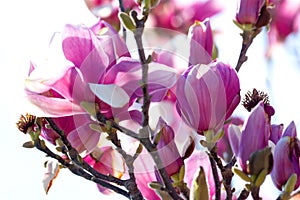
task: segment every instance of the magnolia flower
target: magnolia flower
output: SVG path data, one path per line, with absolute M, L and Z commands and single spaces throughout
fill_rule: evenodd
M 203 1 L 190 1 L 170 0 L 165 1 L 161 1 L 156 8 L 153 9 L 150 16 L 153 21 L 154 26 L 183 32 L 187 31 L 189 26 L 193 24 L 195 20 L 201 21 L 208 17 L 211 17 L 222 11 L 223 7 L 222 6 L 222 2 L 217 0 Z
M 209 199 L 211 200 L 215 199 L 215 191 L 216 191 L 213 173 L 211 168 L 211 164 L 208 156 L 205 152 L 201 151 L 194 151 L 192 155 L 187 159 L 185 161 L 185 171 L 186 171 L 184 179 L 190 189 L 192 187 L 193 181 L 192 183 L 195 174 L 199 168 L 201 166 L 204 170 L 209 193 Z M 222 199 L 225 199 L 226 195 L 224 189 L 223 191 L 222 189 L 221 194 Z M 219 177 L 220 179 L 221 175 L 219 170 L 218 169 Z
M 274 164 L 273 169 L 271 173 L 271 175 L 273 182 L 278 189 L 281 190 L 282 188 L 293 173 L 297 174 L 297 181 L 294 190 L 298 188 L 300 184 L 300 167 L 299 162 L 300 152 L 299 150 L 300 146 L 300 142 L 298 138 L 297 139 L 297 134 L 295 124 L 294 122 L 291 122 L 289 126 L 286 129 L 282 137 L 277 143 L 275 147 L 274 154 Z
M 236 19 L 239 24 L 250 24 L 255 25 L 257 22 L 260 15 L 261 10 L 264 5 L 265 1 L 266 0 L 240 0 L 239 3 L 238 11 L 236 15 Z
M 141 79 L 141 65 L 139 61 L 132 59 L 125 44 L 113 29 L 104 22 L 100 21 L 100 23 L 90 28 L 83 26 L 66 25 L 63 34 L 63 39 L 62 44 L 64 57 L 70 62 L 65 66 L 58 65 L 57 70 L 46 67 L 37 67 L 32 65 L 32 70 L 26 81 L 26 90 L 30 101 L 35 105 L 43 110 L 44 116 L 57 117 L 86 113 L 81 106 L 82 102 L 95 102 L 98 106 L 100 111 L 108 118 L 116 117 L 122 120 L 121 116 L 129 118 L 128 109 L 137 98 L 142 96 L 142 94 L 139 82 Z M 153 98 L 152 101 L 163 98 L 169 88 L 173 86 L 177 79 L 176 71 L 165 65 L 152 62 L 150 65 L 149 76 L 149 91 Z M 50 74 L 45 73 L 52 70 Z
M 86 162 L 97 171 L 101 173 L 106 175 L 110 175 L 115 177 L 120 178 L 123 176 L 125 168 L 124 166 L 124 162 L 123 158 L 119 155 L 117 151 L 115 150 L 110 146 L 105 146 L 100 148 L 96 148 L 91 154 L 84 157 L 84 161 Z M 112 191 L 107 188 L 97 185 L 98 188 L 101 193 L 106 194 L 110 194 Z
M 157 135 L 154 140 L 159 139 L 157 144 L 157 148 L 160 156 L 167 172 L 170 177 L 174 174 L 178 173 L 180 169 L 183 164 L 183 160 L 178 150 L 174 140 L 174 132 L 172 128 L 173 127 L 168 126 L 165 121 L 161 118 L 160 117 L 157 127 Z
M 234 128 L 233 127 L 237 128 L 243 125 L 244 121 L 241 119 L 236 117 L 232 117 L 230 120 L 230 122 L 224 125 L 223 130 L 224 130 L 224 134 L 222 138 L 220 139 L 216 145 L 217 145 L 217 152 L 220 157 L 226 162 L 230 162 L 234 154 L 233 148 L 235 148 L 232 144 L 236 143 L 234 142 L 229 140 L 235 140 L 233 139 L 240 140 L 237 138 L 233 138 L 231 135 L 229 138 L 229 134 L 232 134 Z M 236 133 L 235 136 L 237 136 Z
M 208 65 L 193 65 L 178 79 L 176 94 L 178 111 L 184 121 L 190 126 L 196 130 L 199 134 L 203 134 L 203 131 L 211 130 L 218 131 L 224 124 L 225 120 L 229 118 L 240 101 L 240 91 L 239 80 L 236 71 L 228 65 L 218 62 L 213 62 Z
M 212 53 L 213 49 L 213 39 L 212 30 L 210 26 L 210 22 L 209 19 L 205 19 L 203 22 L 197 21 L 189 28 L 188 38 L 191 40 L 190 43 L 190 47 L 189 64 L 195 65 L 198 64 L 207 64 L 211 62 Z
M 80 24 L 80 26 L 66 25 L 63 33 L 62 48 L 64 58 L 60 58 L 65 62 L 42 66 L 31 65 L 29 76 L 26 81 L 26 87 L 27 97 L 32 104 L 39 108 L 41 112 L 34 115 L 45 117 L 53 117 L 59 128 L 65 131 L 68 139 L 75 148 L 80 152 L 86 151 L 90 152 L 96 147 L 99 140 L 101 129 L 95 130 L 91 128 L 94 124 L 89 115 L 93 113 L 84 106 L 87 102 L 94 106 L 90 109 L 98 109 L 107 119 L 116 118 L 120 120 L 133 119 L 140 122 L 140 115 L 136 115 L 136 111 L 129 108 L 137 99 L 143 96 L 140 86 L 140 82 L 142 74 L 140 62 L 131 58 L 127 48 L 125 44 L 116 32 L 108 25 L 105 22 L 101 21 L 90 29 Z M 173 87 L 177 80 L 176 71 L 165 65 L 152 62 L 149 66 L 149 92 L 152 97 L 151 101 L 158 101 L 165 96 L 169 88 Z M 42 135 L 54 144 L 58 136 L 51 130 L 45 127 Z
M 289 0 L 273 0 L 269 3 L 274 5 L 274 7 L 271 11 L 272 20 L 270 26 L 270 31 L 268 32 L 269 46 L 269 50 L 268 55 L 270 55 L 273 46 L 277 44 L 279 42 L 283 42 L 290 34 L 295 33 L 299 30 L 300 26 L 300 3 L 299 1 Z
M 263 149 L 268 146 L 268 142 L 270 135 L 270 127 L 264 108 L 263 102 L 260 102 L 251 112 L 250 116 L 245 121 L 241 133 L 239 128 L 234 126 L 229 127 L 228 131 L 229 139 L 232 149 L 236 156 L 244 172 L 249 173 L 247 166 L 249 160 L 251 155 L 255 152 Z

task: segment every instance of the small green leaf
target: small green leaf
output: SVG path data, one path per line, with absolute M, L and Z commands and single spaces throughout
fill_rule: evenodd
M 134 23 L 128 14 L 124 12 L 120 12 L 119 14 L 119 18 L 122 23 L 126 29 L 130 30 L 131 31 L 135 31 L 136 29 L 136 27 Z
M 215 143 L 220 139 L 222 138 L 225 132 L 223 130 L 219 132 L 213 136 L 212 142 Z
M 136 154 L 140 154 L 141 153 L 143 149 L 143 144 L 142 146 L 141 142 L 136 150 Z
M 182 165 L 179 172 L 179 181 L 183 181 L 184 180 L 185 172 L 185 165 Z
M 233 172 L 236 174 L 242 179 L 247 182 L 251 182 L 251 178 L 242 171 L 236 168 L 233 168 Z
M 267 169 L 263 169 L 258 175 L 254 183 L 255 186 L 260 187 L 263 183 L 268 173 L 268 170 Z
M 104 132 L 101 126 L 97 124 L 91 124 L 89 125 L 90 129 L 91 129 L 99 133 L 103 133 Z
M 164 187 L 163 186 L 161 183 L 157 182 L 151 182 L 150 184 L 149 182 L 149 187 L 156 190 L 160 190 Z
M 270 173 L 273 166 L 273 158 L 270 147 L 269 147 L 264 148 L 264 149 L 256 151 L 252 154 L 250 155 L 249 164 L 249 170 L 251 175 L 255 175 L 258 176 L 258 175 L 262 170 L 266 169 L 268 173 Z
M 35 146 L 34 141 L 28 141 L 24 143 L 23 146 L 25 148 L 34 148 Z
M 164 188 L 162 184 L 158 182 L 151 182 L 150 184 L 149 182 L 149 187 L 153 189 L 161 198 L 162 199 L 167 200 L 171 200 L 173 199 Z
M 96 116 L 97 105 L 94 103 L 89 102 L 85 101 L 82 101 L 80 104 L 83 109 L 92 116 Z
M 192 186 L 190 192 L 190 199 L 195 200 L 208 200 L 209 198 L 208 186 L 207 185 L 205 173 L 203 167 L 201 166 L 197 171 L 194 176 L 193 183 L 192 181 Z
M 160 139 L 163 132 L 161 129 L 156 135 L 154 139 L 154 143 L 153 141 L 154 145 L 157 145 Z
M 297 180 L 297 175 L 294 173 L 293 173 L 288 180 L 284 187 L 284 191 L 285 191 L 289 194 L 291 194 L 293 191 L 295 187 Z
M 200 140 L 200 144 L 204 147 L 208 147 L 208 142 L 204 140 Z

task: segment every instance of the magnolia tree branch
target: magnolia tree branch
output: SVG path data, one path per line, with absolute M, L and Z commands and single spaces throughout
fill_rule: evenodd
M 135 139 L 136 139 L 141 142 L 141 144 L 145 147 L 152 157 L 156 165 L 157 166 L 166 188 L 166 190 L 170 195 L 173 199 L 181 199 L 178 195 L 171 182 L 170 178 L 167 173 L 162 163 L 162 161 L 155 146 L 148 137 L 141 137 L 137 134 L 134 132 L 119 125 L 115 122 L 112 120 L 108 120 L 98 111 L 96 115 L 98 122 L 105 125 L 109 122 L 110 125 L 126 135 Z
M 243 189 L 238 198 L 238 200 L 244 200 L 248 198 L 250 192 L 248 190 L 244 189 Z
M 145 132 L 140 139 L 140 141 L 151 155 L 156 165 L 165 185 L 166 190 L 173 199 L 182 199 L 177 193 L 172 184 L 170 178 L 167 173 L 165 169 L 156 147 L 149 138 L 149 128 L 148 130 L 149 122 L 149 112 L 150 100 L 151 98 L 148 91 L 148 73 L 149 65 L 148 65 L 151 61 L 151 56 L 146 59 L 145 52 L 143 46 L 142 39 L 145 23 L 147 20 L 149 14 L 147 8 L 144 8 L 143 13 L 143 17 L 140 19 L 138 19 L 136 11 L 132 11 L 131 15 L 135 22 L 136 26 L 136 30 L 134 31 L 134 35 L 136 42 L 140 59 L 142 66 L 142 76 L 141 85 L 143 93 L 143 104 L 142 109 L 143 117 L 143 132 Z
M 66 167 L 74 174 L 82 177 L 90 181 L 92 181 L 100 185 L 124 196 L 128 198 L 130 198 L 130 196 L 128 192 L 120 188 L 105 181 L 104 181 L 100 178 L 93 175 L 92 175 L 81 168 L 77 165 L 76 164 L 72 164 L 68 162 L 58 155 L 54 153 L 46 146 L 44 141 L 38 138 L 34 140 L 34 144 L 37 149 L 43 152 L 48 156 L 54 159 L 55 159 L 61 164 Z
M 211 165 L 212 172 L 213 174 L 215 185 L 215 198 L 216 200 L 220 200 L 221 198 L 221 184 L 219 178 L 218 172 L 217 170 L 217 166 L 215 161 L 214 158 L 211 153 L 208 153 L 209 158 Z
M 121 12 L 125 12 L 125 10 L 123 0 L 119 0 L 119 7 Z
M 72 161 L 86 170 L 93 175 L 97 177 L 106 181 L 112 182 L 122 186 L 124 186 L 124 181 L 113 176 L 109 175 L 105 175 L 100 173 L 93 168 L 87 163 L 86 163 L 78 153 L 77 150 L 72 147 L 70 143 L 67 139 L 64 133 L 55 123 L 51 118 L 45 118 L 51 127 L 60 137 L 64 144 L 67 148 Z
M 134 35 L 138 50 L 139 57 L 142 65 L 142 75 L 141 86 L 143 93 L 143 104 L 142 109 L 143 117 L 143 124 L 142 122 L 143 127 L 147 127 L 149 123 L 149 112 L 150 100 L 151 98 L 148 91 L 148 72 L 150 59 L 146 59 L 146 58 L 143 46 L 142 37 L 144 29 L 145 23 L 148 17 L 148 12 L 143 12 L 144 15 L 143 15 L 142 19 L 138 19 L 136 11 L 132 11 L 131 15 L 135 22 L 136 26 L 136 30 L 134 31 Z
M 149 138 L 141 138 L 141 142 L 150 154 L 156 165 L 163 181 L 165 185 L 166 189 L 166 190 L 171 197 L 175 200 L 181 200 L 182 198 L 178 195 L 171 182 L 170 178 L 165 169 L 159 154 L 156 147 L 155 146 L 150 140 Z
M 242 47 L 239 56 L 237 64 L 235 69 L 238 73 L 240 69 L 244 62 L 246 62 L 248 58 L 247 58 L 246 54 L 253 41 L 256 36 L 260 33 L 261 29 L 257 29 L 253 30 L 244 30 L 242 34 L 241 35 L 243 39 L 242 42 Z
M 117 132 L 115 131 L 110 127 L 109 126 L 107 132 L 109 136 L 108 138 L 116 147 L 116 149 L 122 157 L 123 157 L 127 167 L 128 167 L 129 179 L 125 181 L 125 186 L 129 191 L 131 199 L 136 200 L 144 199 L 143 198 L 143 197 L 137 186 L 134 171 L 134 162 L 137 157 L 138 156 L 132 156 L 126 153 L 123 149 L 120 141 L 118 138 Z
M 98 111 L 96 114 L 97 121 L 101 124 L 106 125 L 108 121 L 110 124 L 110 126 L 114 128 L 128 136 L 137 140 L 141 139 L 140 138 L 140 136 L 136 133 L 135 132 L 120 125 L 114 121 L 112 120 L 107 119 L 102 113 Z
M 123 0 L 119 0 L 119 7 L 121 12 L 125 12 L 125 9 Z M 120 23 L 121 29 L 122 27 L 123 37 L 124 41 L 126 41 L 126 28 L 121 24 L 123 23 Z
M 218 167 L 220 169 L 223 180 L 222 182 L 226 191 L 226 200 L 231 200 L 233 196 L 233 189 L 231 188 L 231 184 L 232 178 L 234 175 L 233 171 L 232 173 L 232 168 L 235 164 L 236 163 L 236 159 L 234 156 L 231 160 L 226 166 L 223 166 L 221 159 L 219 158 L 217 154 L 217 149 L 215 145 L 210 152 L 210 154 L 216 163 L 216 164 Z

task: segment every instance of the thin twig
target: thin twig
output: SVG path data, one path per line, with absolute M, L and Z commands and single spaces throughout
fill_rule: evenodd
M 48 156 L 54 159 L 55 159 L 64 166 L 68 168 L 73 174 L 80 176 L 90 181 L 92 181 L 104 187 L 114 191 L 128 198 L 129 200 L 130 196 L 129 193 L 126 191 L 120 188 L 102 180 L 101 179 L 91 175 L 76 165 L 72 164 L 71 164 L 62 158 L 58 155 L 52 152 L 44 143 L 44 142 L 39 139 L 38 139 L 34 141 L 35 145 L 35 147 L 39 150 L 43 152 Z
M 142 19 L 138 19 L 137 14 L 137 12 L 133 11 L 131 15 L 135 22 L 136 26 L 136 30 L 134 31 L 134 35 L 138 50 L 139 57 L 142 65 L 142 75 L 141 86 L 143 93 L 143 103 L 142 107 L 143 119 L 143 124 L 142 122 L 143 127 L 147 127 L 149 124 L 149 114 L 150 98 L 151 98 L 148 91 L 148 76 L 149 62 L 146 58 L 143 46 L 142 37 L 146 20 L 147 20 L 148 16 L 147 13 L 145 16 L 145 11 Z
M 126 36 L 127 38 L 126 29 L 122 24 L 123 23 L 120 23 L 121 29 L 122 27 L 123 37 L 123 38 L 126 43 Z M 119 7 L 121 12 L 125 12 L 125 9 L 123 0 L 119 0 Z
M 215 198 L 216 200 L 220 200 L 221 198 L 221 184 L 219 178 L 218 172 L 217 170 L 217 166 L 215 161 L 212 155 L 210 154 L 212 153 L 208 153 L 209 158 L 211 165 L 211 167 L 214 179 L 215 185 Z
M 234 156 L 232 159 L 226 166 L 223 166 L 221 159 L 218 157 L 217 152 L 216 145 L 210 152 L 211 156 L 212 156 L 221 172 L 222 177 L 223 179 L 223 183 L 226 193 L 226 200 L 231 200 L 232 198 L 232 194 L 234 189 L 231 188 L 231 184 L 232 178 L 234 175 L 233 171 L 232 173 L 232 168 L 236 162 L 236 158 Z
M 106 181 L 112 182 L 122 186 L 124 186 L 124 181 L 113 176 L 109 175 L 105 175 L 100 173 L 93 168 L 81 158 L 76 149 L 75 150 L 67 139 L 64 133 L 55 123 L 51 118 L 45 118 L 51 127 L 61 138 L 61 139 L 66 146 L 69 152 L 69 154 L 71 158 L 71 160 L 83 168 L 96 177 L 102 179 Z
M 243 39 L 242 44 L 242 46 L 238 60 L 238 61 L 235 69 L 238 73 L 240 69 L 244 62 L 246 62 L 248 58 L 247 58 L 246 54 L 254 39 L 258 34 L 260 31 L 260 29 L 253 29 L 255 30 L 247 31 L 245 29 L 241 35 Z
M 171 197 L 175 200 L 182 200 L 182 198 L 178 195 L 171 182 L 170 178 L 165 169 L 161 159 L 158 152 L 156 148 L 152 143 L 149 138 L 141 138 L 140 140 L 141 142 L 150 154 L 156 165 L 163 181 L 166 188 L 166 190 Z
M 123 157 L 127 167 L 128 167 L 129 179 L 125 181 L 125 186 L 128 190 L 130 194 L 131 199 L 135 200 L 139 200 L 143 199 L 143 197 L 140 191 L 137 186 L 134 171 L 134 164 L 133 166 L 136 156 L 135 158 L 124 151 L 121 145 L 121 143 L 118 137 L 116 130 L 114 130 L 110 127 L 108 127 L 107 132 L 109 136 L 108 137 L 109 140 L 115 145 L 116 149 L 122 157 Z
M 128 136 L 135 139 L 139 140 L 139 135 L 129 129 L 126 128 L 118 124 L 113 120 L 108 120 L 102 113 L 98 112 L 97 111 L 96 117 L 98 122 L 104 125 L 106 125 L 108 121 L 109 122 L 111 126 L 112 127 L 123 133 Z
M 238 200 L 243 200 L 247 199 L 249 195 L 249 191 L 245 189 L 243 189 L 238 198 Z
M 253 200 L 261 200 L 261 198 L 259 196 L 260 187 L 254 186 L 252 186 L 251 189 L 251 194 L 253 198 Z

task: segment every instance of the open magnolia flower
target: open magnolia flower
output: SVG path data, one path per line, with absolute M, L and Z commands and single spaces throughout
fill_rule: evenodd
M 90 28 L 83 26 L 77 26 L 67 25 L 63 33 L 63 38 L 62 45 L 65 58 L 74 65 L 61 66 L 52 77 L 44 71 L 45 67 L 36 66 L 32 64 L 31 71 L 26 81 L 26 90 L 30 101 L 43 110 L 44 116 L 59 117 L 85 113 L 81 105 L 82 102 L 95 102 L 98 106 L 102 114 L 110 119 L 114 113 L 114 117 L 118 117 L 118 113 L 126 112 L 133 102 L 142 95 L 139 83 L 141 76 L 140 62 L 131 58 L 128 50 L 125 44 L 122 40 L 112 28 L 101 20 L 98 24 Z M 176 83 L 177 77 L 175 70 L 165 65 L 152 63 L 149 75 L 149 92 L 159 99 L 163 98 L 167 90 Z

